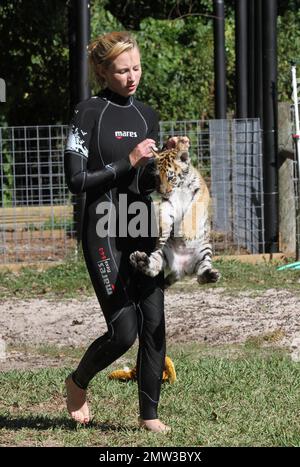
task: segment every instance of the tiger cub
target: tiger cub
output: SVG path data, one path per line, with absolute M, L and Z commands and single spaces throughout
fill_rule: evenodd
M 189 139 L 185 137 L 177 137 L 175 149 L 168 149 L 159 153 L 153 151 L 156 161 L 158 184 L 157 190 L 161 195 L 161 201 L 159 207 L 159 235 L 155 249 L 149 256 L 144 252 L 136 251 L 130 254 L 130 261 L 133 266 L 145 274 L 154 277 L 163 269 L 165 270 L 165 288 L 169 287 L 175 282 L 187 275 L 197 274 L 198 283 L 216 282 L 220 277 L 220 272 L 212 267 L 212 248 L 210 242 L 210 198 L 207 186 L 199 171 L 192 165 L 189 155 Z

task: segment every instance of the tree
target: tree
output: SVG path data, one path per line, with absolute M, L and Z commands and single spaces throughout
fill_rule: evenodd
M 5 79 L 7 90 L 7 102 L 1 109 L 7 123 L 13 125 L 33 125 L 66 122 L 68 113 L 68 48 L 67 5 L 64 0 L 3 0 L 0 7 L 0 15 L 2 19 L 0 26 L 0 55 L 3 66 L 1 70 L 1 77 Z
M 160 111 L 162 119 L 197 119 L 203 116 L 213 116 L 214 94 L 212 0 L 129 0 L 91 0 L 91 37 L 113 30 L 131 29 L 136 36 L 142 50 L 143 68 L 143 79 L 137 96 Z M 0 35 L 1 77 L 6 80 L 7 96 L 6 104 L 1 103 L 0 124 L 18 125 L 67 123 L 69 118 L 68 16 L 67 0 L 2 0 L 0 7 Z M 290 99 L 290 79 L 289 60 L 300 56 L 299 0 L 279 0 L 278 36 L 279 100 Z M 228 102 L 229 113 L 235 107 L 234 0 L 226 0 L 226 35 Z
M 140 24 L 144 19 L 149 18 L 164 20 L 178 19 L 187 15 L 202 15 L 203 18 L 209 18 L 212 13 L 213 5 L 212 0 L 199 0 L 196 2 L 193 0 L 133 0 L 129 1 L 125 0 L 106 0 L 105 4 L 105 8 L 109 11 L 123 24 L 125 28 L 136 30 L 140 30 Z

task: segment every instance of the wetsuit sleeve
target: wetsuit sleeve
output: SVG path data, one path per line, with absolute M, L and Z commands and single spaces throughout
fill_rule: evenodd
M 95 126 L 97 112 L 92 108 L 85 108 L 82 102 L 76 106 L 69 130 L 68 137 L 64 153 L 64 167 L 66 180 L 69 190 L 76 195 L 92 188 L 98 188 L 104 192 L 109 191 L 113 186 L 117 186 L 120 179 L 131 170 L 135 170 L 131 164 L 129 159 L 129 155 L 118 161 L 105 165 L 102 169 L 96 170 L 89 170 L 88 166 L 89 146 L 92 133 Z
M 138 179 L 138 184 L 140 193 L 147 195 L 151 194 L 156 188 L 156 174 L 157 172 L 155 160 L 154 158 L 150 159 L 148 163 L 140 169 Z M 159 114 L 153 111 L 153 116 L 152 114 L 151 119 L 149 122 L 149 129 L 146 137 L 155 140 L 158 146 L 159 124 Z

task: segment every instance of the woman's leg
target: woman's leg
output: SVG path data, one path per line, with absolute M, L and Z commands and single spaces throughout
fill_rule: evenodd
M 165 337 L 164 301 L 163 278 L 163 272 L 156 278 L 150 278 L 146 276 L 141 276 L 141 280 L 139 286 L 141 291 L 139 299 L 137 303 L 138 323 L 139 341 L 139 348 L 137 360 L 137 373 L 139 392 L 140 418 L 140 425 L 152 431 L 168 431 L 170 428 L 159 421 L 157 412 L 161 389 L 162 377 L 165 361 L 166 348 Z
M 128 257 L 115 248 L 115 240 L 107 238 L 100 239 L 88 237 L 83 238 L 82 245 L 86 263 L 95 292 L 107 323 L 108 331 L 92 343 L 83 356 L 76 370 L 66 379 L 67 393 L 67 407 L 71 417 L 82 423 L 87 423 L 90 417 L 86 401 L 86 389 L 92 378 L 100 371 L 105 368 L 122 355 L 131 347 L 137 337 L 137 325 L 136 306 L 129 292 L 128 281 L 129 274 L 128 270 L 129 264 Z
M 112 318 L 108 323 L 109 331 L 94 341 L 85 352 L 77 368 L 66 380 L 67 394 L 67 408 L 72 418 L 81 423 L 88 423 L 90 418 L 89 411 L 86 400 L 86 390 L 91 379 L 100 371 L 105 368 L 125 353 L 133 344 L 137 335 L 136 307 L 133 303 L 118 310 L 114 314 Z
M 133 344 L 137 336 L 137 329 L 136 308 L 133 302 L 117 310 L 116 310 L 108 321 L 108 332 L 95 340 L 86 351 L 81 360 L 77 368 L 72 375 L 73 381 L 82 389 L 86 389 L 89 383 L 94 376 L 124 354 Z

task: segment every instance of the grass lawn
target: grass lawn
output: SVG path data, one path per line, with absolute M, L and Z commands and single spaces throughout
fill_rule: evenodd
M 168 353 L 174 361 L 178 378 L 174 384 L 163 383 L 159 415 L 161 419 L 172 426 L 172 432 L 166 435 L 149 433 L 137 429 L 138 403 L 136 382 L 123 383 L 109 380 L 107 376 L 112 367 L 100 373 L 91 383 L 89 395 L 93 419 L 89 427 L 77 426 L 68 416 L 65 407 L 64 379 L 74 366 L 74 362 L 82 353 L 82 349 L 57 348 L 46 346 L 35 350 L 41 355 L 59 355 L 66 367 L 48 368 L 37 370 L 0 372 L 0 446 L 147 446 L 300 446 L 300 363 L 292 362 L 287 351 L 264 346 L 259 340 L 240 346 L 212 346 L 195 343 L 168 346 Z M 94 294 L 83 261 L 70 261 L 42 272 L 24 268 L 17 274 L 0 272 L 0 299 L 12 297 L 20 298 L 43 297 L 60 299 Z M 236 261 L 219 261 L 214 264 L 221 270 L 223 278 L 215 287 L 223 287 L 226 291 L 234 294 L 242 290 L 254 290 L 258 293 L 269 288 L 288 289 L 300 293 L 300 271 L 277 271 L 277 264 L 269 263 L 254 265 L 240 263 Z M 187 280 L 171 286 L 174 291 L 192 291 Z M 134 366 L 136 349 L 136 345 L 126 354 Z
M 174 384 L 164 383 L 162 387 L 160 410 L 160 418 L 172 426 L 172 432 L 166 435 L 156 434 L 138 430 L 136 421 L 138 415 L 137 382 L 110 381 L 107 376 L 110 370 L 105 370 L 95 377 L 91 384 L 89 396 L 93 419 L 89 427 L 77 426 L 68 416 L 65 407 L 64 379 L 72 368 L 48 368 L 32 371 L 11 371 L 0 374 L 0 446 L 130 446 L 300 446 L 300 364 L 292 362 L 283 350 L 255 348 L 251 346 L 209 347 L 194 343 L 182 345 L 174 345 L 167 350 L 175 363 L 178 379 Z M 136 349 L 132 348 L 128 354 L 134 364 Z
M 0 271 L 0 299 L 12 297 L 23 298 L 35 298 L 38 296 L 60 298 L 82 297 L 84 295 L 92 295 L 94 292 L 84 262 L 80 258 L 77 262 L 71 259 L 60 265 L 55 266 L 44 271 L 40 271 L 28 268 L 23 268 L 17 273 Z M 242 263 L 238 261 L 222 259 L 214 262 L 215 267 L 221 271 L 222 275 L 222 279 L 215 285 L 209 284 L 201 286 L 202 288 L 213 287 L 222 287 L 229 291 L 235 292 L 241 290 L 265 290 L 270 288 L 287 289 L 295 291 L 300 293 L 300 270 L 293 270 L 277 271 L 279 263 L 273 262 L 269 263 L 253 264 Z M 186 279 L 175 284 L 170 289 L 170 291 L 189 290 L 190 278 Z M 195 286 L 192 284 L 191 292 Z

